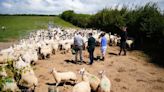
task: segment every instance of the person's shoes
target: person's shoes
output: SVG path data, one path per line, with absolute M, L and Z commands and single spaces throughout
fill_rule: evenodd
M 82 62 L 77 63 L 80 65 L 82 65 Z
M 122 55 L 125 56 L 126 56 L 126 54 Z
M 92 63 L 88 63 L 88 65 L 92 65 Z
M 105 59 L 103 56 L 101 60 L 104 61 Z
M 120 56 L 122 54 L 120 53 L 117 55 Z

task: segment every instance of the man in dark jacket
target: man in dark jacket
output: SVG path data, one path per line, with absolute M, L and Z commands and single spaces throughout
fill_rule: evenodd
M 92 65 L 94 58 L 94 51 L 96 43 L 96 41 L 94 37 L 92 37 L 92 33 L 89 33 L 88 43 L 88 47 L 87 47 L 89 54 L 90 61 L 89 64 Z
M 120 46 L 120 50 L 119 55 L 121 55 L 122 49 L 124 51 L 124 55 L 126 55 L 126 47 L 127 33 L 127 27 L 123 27 L 122 30 L 120 37 L 121 36 Z

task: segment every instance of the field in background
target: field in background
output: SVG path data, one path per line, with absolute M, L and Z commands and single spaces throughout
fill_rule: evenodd
M 17 39 L 21 39 L 22 38 L 30 32 L 39 29 L 47 28 L 48 27 L 48 23 L 50 22 L 54 24 L 55 25 L 59 25 L 57 26 L 76 28 L 76 27 L 68 22 L 67 22 L 56 16 L 0 16 L 0 42 L 13 41 Z M 2 30 L 2 26 L 5 26 L 6 28 L 6 30 Z

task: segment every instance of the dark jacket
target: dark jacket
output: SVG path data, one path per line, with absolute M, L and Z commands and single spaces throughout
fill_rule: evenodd
M 126 42 L 127 36 L 127 31 L 122 31 L 121 36 L 121 42 Z
M 91 37 L 88 39 L 88 51 L 89 51 L 95 48 L 96 42 L 95 38 Z

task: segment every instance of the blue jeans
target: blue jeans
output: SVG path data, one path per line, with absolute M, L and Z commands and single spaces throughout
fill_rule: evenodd
M 89 50 L 89 54 L 90 62 L 89 64 L 92 64 L 94 59 L 94 48 L 93 48 Z

